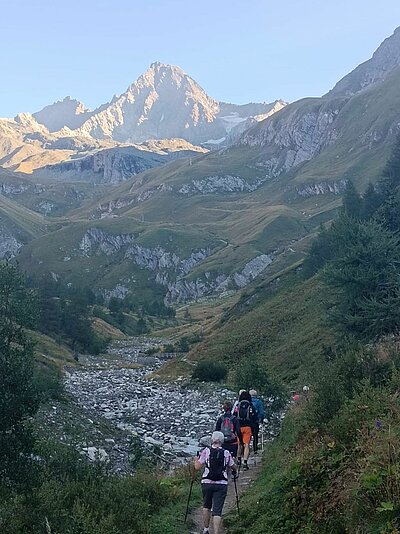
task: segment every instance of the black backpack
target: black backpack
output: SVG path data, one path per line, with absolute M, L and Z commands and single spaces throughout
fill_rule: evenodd
M 247 400 L 243 400 L 239 402 L 238 407 L 238 418 L 240 422 L 242 422 L 247 421 L 251 423 L 254 422 L 256 417 L 256 413 L 252 404 L 252 403 Z
M 225 472 L 226 471 L 225 454 L 224 456 L 225 451 L 221 448 L 213 448 L 211 447 L 208 461 L 206 462 L 206 466 L 209 470 L 208 474 L 204 477 L 210 480 L 215 481 L 227 480 Z
M 228 415 L 223 415 L 221 425 L 221 431 L 224 435 L 224 442 L 226 443 L 230 443 L 234 442 L 237 438 L 233 422 L 233 416 L 230 414 L 226 414 Z

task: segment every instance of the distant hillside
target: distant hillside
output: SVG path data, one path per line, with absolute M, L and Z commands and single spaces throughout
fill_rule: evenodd
M 43 235 L 49 231 L 47 222 L 40 214 L 33 212 L 0 194 L 0 259 L 7 258 L 16 255 L 22 246 Z
M 272 375 L 280 378 L 287 384 L 292 384 L 296 387 L 304 381 L 306 384 L 314 365 L 318 364 L 323 349 L 333 341 L 333 333 L 326 323 L 326 304 L 321 284 L 318 278 L 305 281 L 298 280 L 299 276 L 294 275 L 288 279 L 284 276 L 282 289 L 280 279 L 263 286 L 255 286 L 250 293 L 244 293 L 238 304 L 232 309 L 220 325 L 213 330 L 200 345 L 196 345 L 193 355 L 195 359 L 209 359 L 223 362 L 230 368 L 245 359 L 259 360 Z

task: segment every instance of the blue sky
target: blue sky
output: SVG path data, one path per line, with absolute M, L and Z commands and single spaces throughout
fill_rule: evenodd
M 156 60 L 181 66 L 190 75 L 214 98 L 237 103 L 252 101 L 271 101 L 279 97 L 291 101 L 306 96 L 318 96 L 328 91 L 336 81 L 361 62 L 369 58 L 383 39 L 391 34 L 400 23 L 400 2 L 396 0 L 336 0 L 330 3 L 319 0 L 283 0 L 279 2 L 266 0 L 113 0 L 0 0 L 0 117 L 13 116 L 20 111 L 34 111 L 69 94 L 92 108 L 110 100 L 114 93 L 120 93 Z

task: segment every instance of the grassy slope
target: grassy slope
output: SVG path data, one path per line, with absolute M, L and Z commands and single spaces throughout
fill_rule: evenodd
M 47 366 L 52 366 L 61 369 L 65 364 L 72 365 L 76 365 L 71 351 L 67 346 L 59 343 L 52 338 L 44 334 L 42 334 L 36 331 L 29 331 L 29 335 L 35 344 L 35 353 L 37 361 L 38 361 Z
M 253 293 L 243 297 L 230 313 L 225 322 L 211 333 L 201 345 L 195 348 L 192 357 L 222 360 L 233 366 L 242 358 L 257 358 L 264 363 L 268 370 L 286 382 L 295 385 L 301 385 L 320 358 L 322 348 L 332 342 L 332 334 L 326 323 L 326 315 L 324 295 L 318 277 L 305 281 L 285 281 L 286 287 L 279 288 L 279 282 L 268 284 L 263 288 L 255 289 Z
M 13 234 L 26 241 L 36 238 L 47 232 L 47 221 L 40 215 L 1 195 L 0 196 L 0 218 L 2 226 L 9 230 Z

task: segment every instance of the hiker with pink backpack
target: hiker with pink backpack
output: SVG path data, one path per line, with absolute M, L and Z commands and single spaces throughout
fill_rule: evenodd
M 239 444 L 243 448 L 243 440 L 240 425 L 236 415 L 232 414 L 232 404 L 229 400 L 225 400 L 223 404 L 223 413 L 217 420 L 215 430 L 223 433 L 224 437 L 224 441 L 222 445 L 222 448 L 230 452 L 233 458 L 237 458 L 238 448 Z

